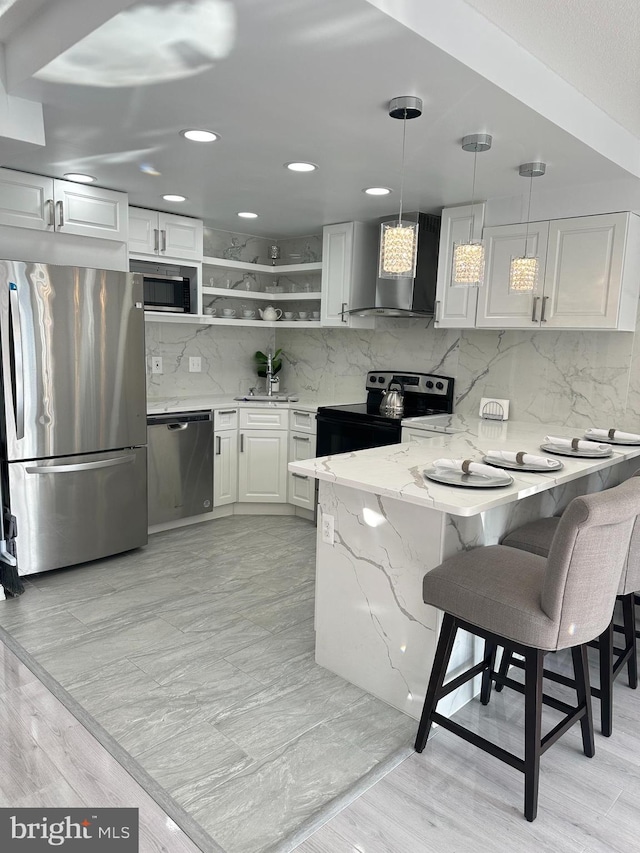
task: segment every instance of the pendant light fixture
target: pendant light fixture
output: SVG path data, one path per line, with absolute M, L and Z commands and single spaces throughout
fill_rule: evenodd
M 416 270 L 418 222 L 402 221 L 406 130 L 407 120 L 419 117 L 422 113 L 422 99 L 411 96 L 394 97 L 389 104 L 389 117 L 403 120 L 403 133 L 399 214 L 397 221 L 388 222 L 381 224 L 379 263 L 379 277 L 388 279 L 415 278 Z
M 519 175 L 530 179 L 525 242 L 524 252 L 522 256 L 512 256 L 510 264 L 509 291 L 513 293 L 529 293 L 534 292 L 537 286 L 539 267 L 539 259 L 534 255 L 529 255 L 528 248 L 530 214 L 533 178 L 543 176 L 546 171 L 546 163 L 537 161 L 520 165 L 519 170 Z
M 469 238 L 467 242 L 454 244 L 451 285 L 457 287 L 477 287 L 482 283 L 484 272 L 484 245 L 482 241 L 473 239 L 475 192 L 477 153 L 489 150 L 492 144 L 492 136 L 488 134 L 471 134 L 462 138 L 462 151 L 474 152 L 473 174 L 471 204 L 471 214 L 469 228 Z

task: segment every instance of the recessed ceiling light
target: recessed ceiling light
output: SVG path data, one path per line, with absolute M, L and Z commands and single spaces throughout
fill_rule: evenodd
M 258 218 L 258 214 L 251 212 L 240 212 L 237 214 L 239 217 L 251 219 Z
M 92 183 L 97 179 L 94 177 L 89 175 L 78 173 L 66 173 L 62 176 L 68 180 L 81 183 Z
M 315 164 L 304 162 L 291 162 L 284 164 L 288 169 L 297 172 L 310 172 L 315 170 L 319 167 Z
M 166 194 L 161 197 L 165 200 L 171 202 L 182 202 L 186 201 L 186 197 L 176 194 Z
M 371 187 L 363 189 L 364 193 L 375 196 L 382 196 L 390 194 L 392 191 L 391 189 L 384 187 Z
M 219 134 L 208 130 L 198 129 L 187 129 L 180 131 L 180 135 L 191 141 L 198 142 L 214 142 L 220 138 Z

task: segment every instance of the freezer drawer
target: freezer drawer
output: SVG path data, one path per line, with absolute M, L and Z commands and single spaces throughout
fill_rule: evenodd
M 92 560 L 138 547 L 147 543 L 146 447 L 43 460 L 8 463 L 12 512 L 17 517 L 18 531 L 17 543 L 19 574 L 26 575 Z
M 193 413 L 185 416 L 179 414 L 150 417 L 148 423 L 149 471 L 148 479 L 149 505 L 149 525 L 156 525 L 212 511 L 213 505 L 213 426 L 210 413 Z

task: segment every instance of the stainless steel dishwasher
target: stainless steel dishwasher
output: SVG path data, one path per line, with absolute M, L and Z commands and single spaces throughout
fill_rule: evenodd
M 148 447 L 148 499 L 149 525 L 155 525 L 211 511 L 213 504 L 213 428 L 211 412 L 181 412 L 172 414 L 152 415 L 147 417 Z

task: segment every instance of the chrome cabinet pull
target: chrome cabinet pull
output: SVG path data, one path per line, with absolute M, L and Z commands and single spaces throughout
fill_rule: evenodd
M 221 455 L 221 438 L 220 436 L 216 436 L 217 447 L 216 448 L 216 455 Z
M 440 321 L 441 317 L 440 316 L 440 308 L 441 302 L 440 300 L 436 300 L 435 305 L 435 316 L 434 320 L 436 323 Z
M 55 204 L 58 208 L 59 219 L 58 220 L 58 227 L 64 227 L 65 223 L 64 215 L 63 202 L 64 201 L 60 200 Z
M 541 321 L 542 323 L 546 323 L 547 321 L 545 317 L 546 309 L 546 304 L 549 297 L 545 295 L 542 299 L 541 314 Z
M 295 478 L 304 480 L 308 480 L 309 478 L 308 476 L 299 474 L 294 472 L 292 472 L 292 476 Z
M 232 414 L 236 414 L 237 410 L 233 409 L 235 410 L 220 410 L 218 413 L 218 414 L 223 415 L 227 414 L 231 415 Z
M 51 228 L 55 227 L 55 206 L 54 199 L 52 198 L 47 200 L 46 204 L 48 208 L 49 213 L 48 214 L 49 219 L 48 224 Z
M 167 247 L 167 234 L 166 229 L 162 229 L 162 251 L 166 253 Z
M 13 359 L 14 403 L 16 434 L 16 439 L 24 439 L 24 373 L 23 346 L 21 322 L 18 288 L 16 283 L 9 282 L 10 311 L 13 341 Z
M 154 229 L 154 250 L 155 252 L 159 252 L 159 229 L 155 228 Z
M 532 317 L 531 318 L 532 322 L 537 322 L 537 303 L 539 299 L 539 297 L 533 297 Z
M 244 434 L 241 433 L 240 436 L 240 452 L 244 452 Z
M 297 441 L 310 442 L 310 437 L 306 437 L 294 435 L 292 437 L 294 441 Z
M 347 301 L 342 303 L 341 318 L 342 322 L 347 323 L 348 319 L 345 315 L 348 305 Z

